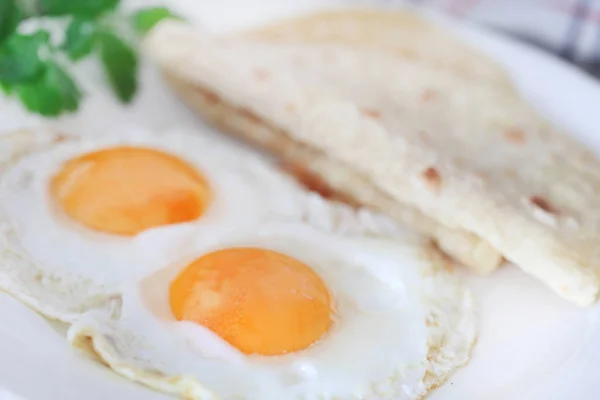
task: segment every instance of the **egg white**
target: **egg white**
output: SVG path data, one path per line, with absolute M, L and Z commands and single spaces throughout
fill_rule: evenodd
M 124 289 L 121 317 L 110 318 L 101 313 L 88 314 L 71 327 L 69 338 L 78 346 L 89 346 L 117 372 L 155 388 L 195 399 L 364 399 L 417 399 L 442 382 L 452 370 L 466 362 L 475 337 L 474 320 L 471 295 L 441 265 L 432 251 L 417 238 L 407 235 L 400 240 L 350 238 L 323 232 L 307 224 L 295 223 L 268 223 L 250 233 L 235 235 L 209 246 L 199 242 L 190 256 Z M 193 323 L 176 321 L 171 313 L 168 301 L 169 285 L 179 271 L 195 258 L 210 251 L 237 246 L 251 246 L 275 250 L 291 256 L 311 266 L 332 292 L 336 311 L 333 327 L 319 342 L 302 351 L 275 357 L 244 355 L 208 329 Z

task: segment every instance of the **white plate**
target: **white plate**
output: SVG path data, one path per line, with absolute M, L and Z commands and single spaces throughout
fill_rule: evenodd
M 470 363 L 454 375 L 446 385 L 434 392 L 431 398 L 441 400 L 503 400 L 512 399 L 535 400 L 594 400 L 600 398 L 600 381 L 597 370 L 600 360 L 600 306 L 584 309 L 570 305 L 513 266 L 507 266 L 488 278 L 468 278 L 480 302 L 480 338 Z M 64 340 L 63 331 L 4 294 L 0 295 L 0 399 L 53 400 L 126 398 L 132 400 L 156 400 L 168 397 L 128 382 L 74 352 Z M 600 85 L 569 66 L 535 49 L 477 29 L 441 20 L 475 46 L 490 54 L 507 68 L 525 95 L 550 118 L 590 145 L 600 154 Z M 136 103 L 130 108 L 118 107 L 100 84 L 88 83 L 91 96 L 78 116 L 54 122 L 58 127 L 93 135 L 131 123 L 160 128 L 172 125 L 199 125 L 198 121 L 180 105 L 161 83 L 151 66 L 144 65 L 143 89 Z M 211 29 L 226 30 L 262 21 L 294 11 L 314 8 L 315 4 L 334 5 L 341 1 L 305 1 L 298 3 L 284 1 L 172 0 L 175 8 Z M 13 128 L 41 124 L 40 120 L 24 114 L 17 105 L 1 100 L 0 105 L 0 132 Z M 101 73 L 90 63 L 77 72 L 93 82 Z M 148 3 L 143 0 L 128 3 Z

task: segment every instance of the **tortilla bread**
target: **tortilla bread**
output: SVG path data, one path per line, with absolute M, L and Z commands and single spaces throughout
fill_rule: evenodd
M 493 84 L 505 90 L 512 90 L 509 78 L 497 64 L 455 39 L 451 35 L 412 13 L 404 12 L 387 13 L 370 10 L 356 10 L 328 11 L 301 17 L 243 33 L 244 37 L 256 38 L 270 42 L 331 43 L 386 52 L 396 57 L 438 69 L 442 68 L 480 81 L 484 84 Z M 297 148 L 300 144 L 291 140 L 284 130 L 264 119 L 260 120 L 225 103 L 213 101 L 219 98 L 214 92 L 208 93 L 208 102 L 193 91 L 205 89 L 197 85 L 192 91 L 184 85 L 177 85 L 177 74 L 171 74 L 170 80 L 180 95 L 202 115 L 223 130 L 249 140 L 292 162 L 297 172 L 301 166 L 334 189 L 335 194 L 341 196 L 346 203 L 364 205 L 383 212 L 407 226 L 435 239 L 439 247 L 478 274 L 489 274 L 502 263 L 502 255 L 490 245 L 476 236 L 459 229 L 448 228 L 423 215 L 418 210 L 389 198 L 375 188 L 364 177 L 361 181 L 354 179 L 340 179 L 342 175 L 356 176 L 356 172 L 343 166 L 334 167 L 326 154 L 321 152 L 318 157 L 323 160 L 317 169 L 314 154 L 306 154 L 311 149 L 291 149 L 283 154 L 282 149 Z M 214 112 L 221 116 L 215 121 Z M 281 142 L 289 142 L 288 146 L 282 146 Z M 223 123 L 228 120 L 236 122 Z
M 483 238 L 526 272 L 541 280 L 561 296 L 579 305 L 590 305 L 597 299 L 600 287 L 598 243 L 600 238 L 600 202 L 595 194 L 600 190 L 600 163 L 588 150 L 549 123 L 515 92 L 421 63 L 416 63 L 376 50 L 326 44 L 280 43 L 243 38 L 211 38 L 182 23 L 168 22 L 157 26 L 148 39 L 147 48 L 160 65 L 186 84 L 216 93 L 220 100 L 235 107 L 256 122 L 267 121 L 310 149 L 319 151 L 359 176 L 396 202 L 426 215 L 445 227 Z

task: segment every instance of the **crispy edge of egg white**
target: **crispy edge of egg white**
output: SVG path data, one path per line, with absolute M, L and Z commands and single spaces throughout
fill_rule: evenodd
M 112 317 L 116 317 L 120 311 L 120 297 L 114 293 L 107 293 L 103 288 L 86 281 L 70 281 L 66 276 L 55 276 L 46 272 L 36 264 L 26 250 L 21 247 L 7 214 L 0 203 L 0 289 L 49 319 L 72 323 L 82 314 L 89 310 L 97 308 L 106 308 Z M 0 181 L 7 169 L 21 158 L 36 151 L 40 151 L 62 142 L 72 140 L 69 136 L 51 130 L 39 129 L 21 130 L 0 135 Z
M 423 293 L 420 300 L 429 308 L 424 322 L 428 331 L 427 343 L 428 352 L 424 361 L 424 373 L 421 381 L 422 385 L 401 399 L 419 400 L 446 382 L 454 371 L 467 363 L 477 339 L 477 335 L 474 300 L 472 293 L 451 271 L 452 267 L 449 261 L 431 244 L 423 240 L 421 247 L 421 276 L 423 280 Z M 146 358 L 144 348 L 152 345 L 144 343 L 131 332 L 119 330 L 117 320 L 108 319 L 101 313 L 91 311 L 72 325 L 67 334 L 69 340 L 73 346 L 101 361 L 119 375 L 159 391 L 187 399 L 200 400 L 212 400 L 220 397 L 205 387 L 199 379 L 190 375 L 170 375 L 155 368 L 151 360 Z M 402 391 L 400 382 L 394 396 Z M 388 397 L 378 397 L 373 394 L 374 398 L 383 399 Z

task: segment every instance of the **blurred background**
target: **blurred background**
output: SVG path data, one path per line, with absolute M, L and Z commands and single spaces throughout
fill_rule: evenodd
M 461 19 L 466 19 L 503 32 L 551 52 L 568 61 L 575 64 L 600 79 L 600 0 L 403 0 L 379 0 L 383 3 L 391 4 L 400 3 L 408 4 L 420 8 L 431 8 Z
M 266 12 L 273 17 L 287 9 L 308 10 L 312 9 L 317 5 L 321 6 L 346 4 L 355 5 L 405 6 L 418 9 L 431 10 L 498 31 L 553 53 L 600 79 L 600 0 L 251 0 L 247 1 L 231 0 L 179 0 L 175 2 L 171 0 L 172 4 L 186 4 L 186 8 L 196 5 L 206 9 L 215 8 L 214 15 L 222 15 L 225 8 L 230 13 L 238 14 L 235 19 L 241 20 L 258 18 Z

